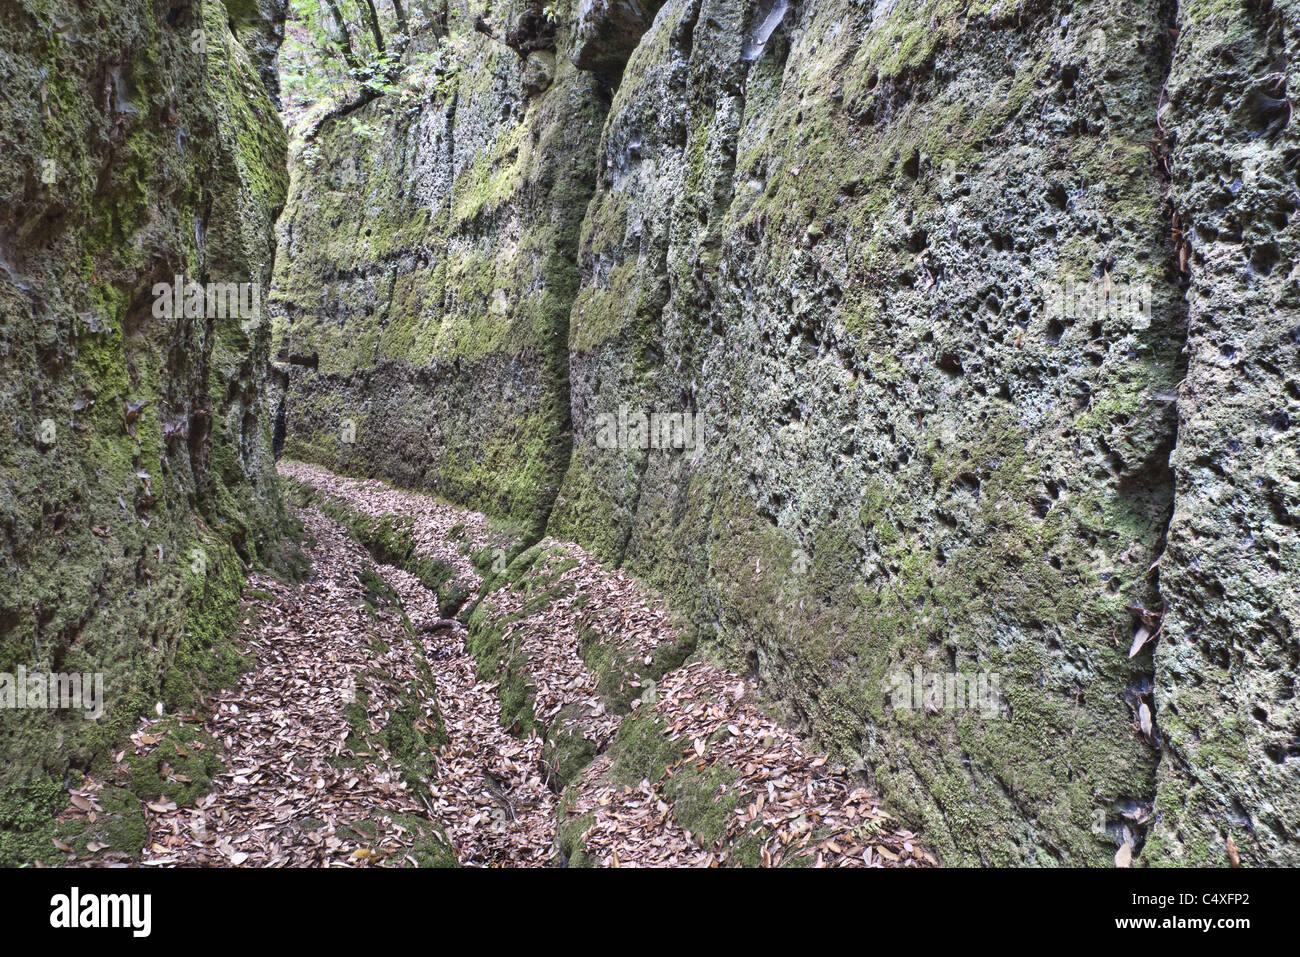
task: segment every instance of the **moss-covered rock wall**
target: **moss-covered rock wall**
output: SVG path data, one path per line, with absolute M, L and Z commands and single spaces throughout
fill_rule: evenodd
M 272 64 L 284 10 L 273 3 L 240 7 L 210 0 L 180 6 L 143 0 L 72 4 L 6 0 L 0 4 L 0 99 L 6 119 L 0 145 L 0 439 L 0 673 L 100 673 L 104 680 L 103 716 L 89 721 L 78 711 L 8 708 L 0 712 L 0 831 L 29 826 L 75 771 L 90 766 L 135 726 L 135 717 L 160 701 L 170 710 L 192 706 L 198 693 L 234 673 L 228 641 L 246 565 L 281 563 L 281 507 L 269 449 L 269 424 L 263 405 L 271 329 L 256 314 L 162 318 L 155 312 L 155 284 L 187 281 L 270 285 L 274 225 L 287 188 L 284 130 L 258 65 Z M 0 855 L 8 864 L 18 855 L 6 832 Z
M 324 122 L 296 156 L 276 287 L 278 353 L 289 371 L 289 453 L 339 469 L 388 477 L 582 544 L 663 589 L 709 649 L 757 676 L 772 705 L 853 764 L 948 864 L 1106 864 L 1133 851 L 1140 862 L 1225 862 L 1229 835 L 1245 860 L 1293 860 L 1296 780 L 1295 493 L 1295 151 L 1288 51 L 1295 48 L 1293 4 L 1273 2 L 842 0 L 690 0 L 632 3 L 559 3 L 555 48 L 522 57 L 500 40 L 536 3 L 452 4 L 453 67 L 414 73 L 406 89 Z M 985 680 L 981 706 L 898 688 Z
M 1120 845 L 1161 834 L 1147 859 L 1226 862 L 1226 836 L 1265 861 L 1294 855 L 1294 675 L 1290 495 L 1296 478 L 1287 367 L 1294 281 L 1286 248 L 1294 210 L 1285 47 L 1293 23 L 1281 7 L 1141 5 L 753 4 L 669 2 L 630 60 L 601 138 L 601 179 L 588 213 L 570 341 L 575 453 L 550 525 L 664 586 L 734 660 L 747 658 L 774 698 L 865 770 L 890 804 L 913 818 L 950 863 L 1109 863 Z M 702 413 L 704 441 L 693 451 L 606 447 L 600 421 L 621 410 Z M 1003 700 L 997 714 L 897 705 L 897 677 L 997 675 Z M 1067 289 L 1114 294 L 1120 306 L 1091 312 L 1059 297 Z M 1206 454 L 1210 438 L 1253 461 L 1244 474 Z M 1235 496 L 1235 529 L 1216 511 Z
M 1159 771 L 1154 839 L 1145 856 L 1157 863 L 1224 866 L 1230 838 L 1243 864 L 1300 864 L 1300 701 L 1297 697 L 1300 635 L 1300 455 L 1296 425 L 1300 420 L 1300 182 L 1300 133 L 1293 118 L 1300 42 L 1300 6 L 1294 3 L 1215 3 L 1184 0 L 1178 8 L 1178 42 L 1162 117 L 1173 141 L 1175 207 L 1189 276 L 1187 378 L 1179 387 L 1175 507 L 1159 572 L 1167 610 L 1156 649 L 1156 709 L 1166 750 Z
M 1155 5 L 1095 3 L 1068 13 L 1051 5 L 669 2 L 631 59 L 602 136 L 602 178 L 588 215 L 570 340 L 575 452 L 551 525 L 667 588 L 729 657 L 749 661 L 773 699 L 865 771 L 889 804 L 918 823 L 949 863 L 1109 863 L 1122 836 L 1126 812 L 1151 800 L 1159 751 L 1132 726 L 1153 669 L 1149 650 L 1127 657 L 1138 619 L 1129 608 L 1159 604 L 1153 575 L 1172 501 L 1173 393 L 1184 331 L 1155 117 L 1169 54 L 1168 23 Z M 701 414 L 704 440 L 692 451 L 600 447 L 599 418 L 621 409 Z M 988 677 L 1002 692 L 994 707 L 974 709 L 898 700 L 897 680 L 916 675 Z M 1069 284 L 1151 289 L 1150 308 L 1135 315 L 1084 315 L 1052 303 L 1051 289 Z M 668 115 L 654 106 L 666 97 L 684 106 Z
M 594 154 L 589 145 L 598 135 L 606 104 L 598 77 L 579 71 L 565 54 L 565 40 L 523 55 L 504 41 L 533 3 L 496 4 L 491 35 L 474 30 L 470 14 L 453 4 L 446 37 L 427 31 L 409 47 L 403 89 L 318 123 L 295 146 L 291 190 L 274 290 L 278 354 L 289 370 L 287 454 L 347 471 L 386 477 L 516 521 L 539 535 L 568 462 L 567 317 L 578 282 L 576 259 L 579 228 L 594 182 Z

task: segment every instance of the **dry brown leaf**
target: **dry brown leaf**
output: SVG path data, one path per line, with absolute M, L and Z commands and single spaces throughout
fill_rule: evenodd
M 1142 624 L 1138 629 L 1134 636 L 1128 655 L 1130 659 L 1136 655 L 1152 636 L 1152 631 Z

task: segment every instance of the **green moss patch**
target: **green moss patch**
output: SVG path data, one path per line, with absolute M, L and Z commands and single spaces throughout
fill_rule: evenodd
M 501 725 L 518 734 L 525 735 L 536 727 L 533 706 L 535 691 L 528 668 L 528 659 L 515 640 L 505 640 L 508 622 L 494 620 L 487 609 L 481 606 L 470 616 L 465 646 L 475 660 L 480 680 L 490 680 L 494 677 L 498 684 Z
M 248 666 L 247 656 L 237 643 L 241 591 L 244 583 L 243 568 L 233 548 L 210 538 L 194 545 L 187 554 L 186 579 L 191 591 L 183 635 L 178 643 L 171 667 L 163 683 L 163 701 L 171 711 L 192 711 L 203 697 L 220 688 L 229 686 Z
M 651 710 L 635 712 L 622 722 L 610 747 L 611 762 L 610 777 L 617 783 L 628 786 L 647 780 L 653 783 L 662 778 L 668 766 L 679 758 L 682 752 L 681 744 L 667 737 L 667 720 Z
M 80 817 L 58 824 L 59 840 L 69 846 L 78 859 L 85 859 L 100 854 L 115 852 L 136 858 L 145 846 L 148 834 L 141 798 L 125 788 L 107 787 L 98 794 L 99 809 L 93 822 L 88 817 Z
M 562 710 L 547 729 L 541 759 L 547 775 L 547 784 L 553 791 L 560 792 L 577 778 L 598 754 L 597 744 L 583 734 L 583 726 L 580 720 L 574 720 L 580 709 L 571 705 Z
M 129 789 L 143 800 L 171 800 L 179 806 L 188 806 L 211 790 L 212 779 L 221 769 L 218 742 L 199 727 L 173 718 L 168 718 L 148 728 L 147 737 L 156 739 L 145 755 L 128 752 L 126 758 L 129 770 Z
M 43 774 L 27 784 L 7 787 L 0 794 L 0 867 L 15 867 L 40 861 L 51 865 L 62 858 L 52 841 L 56 834 L 55 816 L 68 802 L 68 796 L 64 788 Z

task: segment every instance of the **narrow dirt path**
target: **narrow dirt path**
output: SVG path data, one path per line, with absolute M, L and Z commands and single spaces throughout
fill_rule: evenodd
M 301 510 L 314 574 L 301 586 L 260 575 L 251 576 L 245 593 L 252 596 L 242 638 L 255 663 L 234 688 L 217 696 L 202 729 L 219 742 L 224 768 L 212 777 L 212 790 L 185 808 L 163 799 L 146 804 L 148 838 L 141 863 L 157 865 L 331 866 L 406 865 L 459 862 L 472 865 L 543 864 L 551 858 L 554 798 L 534 769 L 539 743 L 517 740 L 499 726 L 497 700 L 491 685 L 477 682 L 473 660 L 464 650 L 463 625 L 438 619 L 436 597 L 405 571 L 376 564 L 337 524 L 314 509 Z M 404 779 L 400 762 L 383 741 L 357 733 L 360 720 L 368 732 L 385 728 L 392 713 L 414 703 L 427 740 L 439 724 L 447 741 L 437 748 L 419 788 Z M 166 718 L 146 721 L 131 741 L 137 758 L 165 746 L 176 725 Z M 515 817 L 495 801 L 484 782 L 489 774 L 510 784 Z M 79 791 L 93 813 L 102 782 Z M 437 666 L 433 686 L 417 679 L 424 666 Z M 127 781 L 130 772 L 124 753 L 118 776 Z M 402 601 L 374 592 L 389 585 Z
M 378 562 L 315 504 L 299 510 L 314 574 L 295 586 L 256 573 L 248 579 L 242 639 L 252 665 L 234 687 L 210 700 L 208 713 L 145 720 L 108 780 L 89 780 L 74 792 L 73 816 L 100 814 L 103 788 L 129 783 L 133 767 L 149 761 L 183 800 L 158 799 L 145 804 L 147 836 L 141 862 L 148 865 L 337 866 L 544 866 L 559 863 L 635 866 L 804 863 L 814 866 L 923 866 L 934 861 L 842 768 L 834 768 L 760 711 L 748 681 L 696 658 L 668 667 L 657 682 L 644 677 L 653 661 L 676 650 L 677 637 L 663 604 L 621 571 L 609 571 L 576 546 L 547 539 L 535 548 L 523 572 L 485 597 L 470 626 L 440 616 L 438 594 L 410 572 Z M 374 482 L 347 479 L 301 463 L 282 463 L 282 474 L 360 516 L 407 519 L 417 549 L 477 587 L 482 579 L 468 556 L 500 539 L 482 516 Z M 501 648 L 501 672 L 483 674 L 470 648 L 485 635 Z M 502 718 L 506 687 L 519 666 L 528 690 L 523 710 Z M 196 756 L 220 752 L 209 781 L 193 781 Z M 567 767 L 555 741 L 575 742 L 583 760 Z M 123 862 L 110 853 L 95 863 Z

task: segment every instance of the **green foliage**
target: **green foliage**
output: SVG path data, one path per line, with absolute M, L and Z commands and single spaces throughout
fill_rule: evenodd
M 406 59 L 403 55 L 414 34 L 437 27 L 429 5 L 369 1 L 365 0 L 291 0 L 288 27 L 279 57 L 286 105 L 292 113 L 320 102 L 339 103 L 350 101 L 362 93 L 391 94 L 402 92 L 400 83 L 403 76 L 415 63 L 424 68 L 417 72 L 435 74 L 450 60 L 448 39 L 440 38 L 434 50 Z

